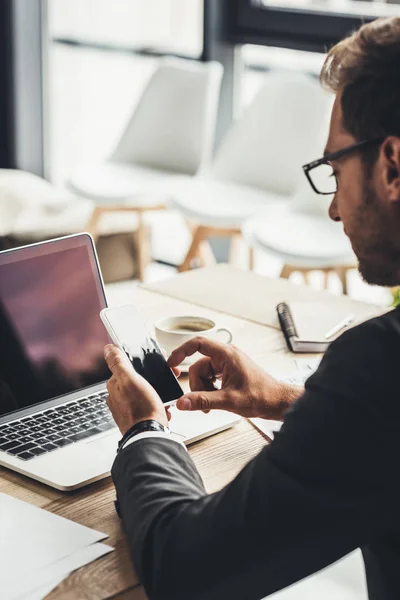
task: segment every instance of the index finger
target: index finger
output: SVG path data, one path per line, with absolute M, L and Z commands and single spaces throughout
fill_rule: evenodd
M 203 337 L 196 337 L 191 339 L 175 350 L 172 353 L 168 360 L 168 365 L 172 368 L 179 365 L 187 358 L 198 352 L 203 355 L 209 357 L 214 361 L 216 368 L 218 368 L 226 355 L 227 349 L 226 345 L 216 341 Z
M 105 359 L 107 363 L 108 367 L 112 374 L 117 376 L 126 373 L 130 368 L 130 364 L 125 354 L 115 345 L 110 344 L 105 347 L 104 352 Z

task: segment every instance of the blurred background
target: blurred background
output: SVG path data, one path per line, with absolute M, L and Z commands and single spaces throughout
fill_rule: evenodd
M 315 195 L 307 185 L 301 168 L 304 163 L 322 156 L 332 99 L 319 88 L 318 76 L 327 49 L 363 22 L 382 16 L 400 15 L 398 2 L 376 0 L 88 0 L 3 0 L 0 6 L 0 244 L 2 248 L 84 230 L 94 234 L 107 283 L 149 281 L 173 276 L 178 271 L 223 261 L 273 277 L 281 276 L 382 305 L 391 301 L 390 291 L 370 287 L 362 282 L 355 268 L 356 262 L 339 226 L 330 224 L 326 214 L 329 198 Z

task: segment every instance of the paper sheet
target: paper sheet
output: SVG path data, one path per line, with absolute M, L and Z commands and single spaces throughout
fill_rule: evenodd
M 292 300 L 288 303 L 298 335 L 301 340 L 321 341 L 326 342 L 325 335 L 342 321 L 353 313 L 350 308 L 344 307 L 340 310 L 339 309 L 333 310 L 330 305 L 319 302 L 304 302 Z M 332 341 L 343 333 L 344 329 L 329 340 Z M 356 318 L 350 326 L 358 324 Z
M 76 552 L 72 555 L 42 569 L 38 572 L 18 581 L 5 586 L 2 592 L 8 600 L 25 600 L 33 598 L 43 598 L 46 594 L 42 595 L 42 590 L 50 587 L 50 591 L 55 587 L 72 572 L 90 563 L 114 550 L 110 546 L 100 543 L 95 543 Z
M 96 543 L 107 537 L 106 534 L 93 530 L 6 495 L 0 493 L 0 588 L 2 597 L 12 600 L 42 597 L 40 589 L 55 586 L 71 572 L 113 550 L 108 546 Z
M 107 537 L 104 533 L 95 531 L 4 494 L 0 494 L 0 589 L 9 584 L 29 575 L 68 556 Z
M 351 554 L 323 570 L 269 597 L 268 600 L 368 600 L 368 595 L 364 564 L 361 553 L 358 549 L 357 551 Z
M 290 374 L 281 372 L 271 373 L 278 380 L 298 386 L 304 385 L 305 381 L 316 371 L 322 358 L 317 357 L 312 359 L 296 359 L 296 364 L 297 370 Z M 282 421 L 277 421 L 258 418 L 251 418 L 250 420 L 255 426 L 272 440 L 274 439 L 274 434 L 282 428 Z

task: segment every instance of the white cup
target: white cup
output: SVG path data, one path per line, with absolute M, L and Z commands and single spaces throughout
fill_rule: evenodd
M 173 351 L 184 343 L 193 338 L 199 336 L 214 339 L 219 338 L 226 343 L 231 344 L 233 337 L 231 331 L 226 328 L 218 328 L 216 324 L 213 320 L 207 318 L 192 316 L 177 316 L 160 320 L 155 325 L 155 331 L 157 340 L 161 348 L 163 348 L 169 356 Z M 200 355 L 197 353 L 192 356 L 187 358 L 182 364 L 187 367 L 200 358 Z M 221 334 L 225 336 L 225 340 L 221 338 Z

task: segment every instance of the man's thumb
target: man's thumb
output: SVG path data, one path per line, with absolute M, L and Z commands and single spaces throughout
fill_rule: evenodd
M 197 411 L 195 410 L 208 411 L 214 409 L 224 409 L 225 397 L 221 391 L 209 392 L 203 391 L 201 392 L 192 392 L 184 395 L 177 401 L 176 405 L 179 410 L 186 411 Z

